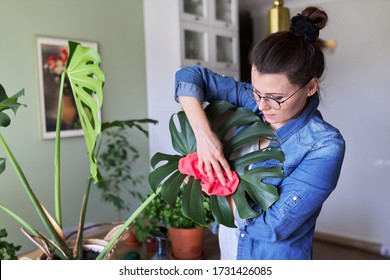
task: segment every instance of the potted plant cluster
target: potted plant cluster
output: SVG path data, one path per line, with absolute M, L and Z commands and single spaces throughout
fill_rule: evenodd
M 203 197 L 203 204 L 205 211 L 205 219 L 206 225 L 201 225 L 183 214 L 181 210 L 183 194 L 180 192 L 176 199 L 176 203 L 174 207 L 170 205 L 160 196 L 155 197 L 150 203 L 136 219 L 134 227 L 137 239 L 142 242 L 146 242 L 146 246 L 155 243 L 152 232 L 161 231 L 166 234 L 171 243 L 172 251 L 172 258 L 181 259 L 200 259 L 203 255 L 204 233 L 208 228 L 207 226 L 214 222 L 214 218 L 211 212 L 208 195 Z

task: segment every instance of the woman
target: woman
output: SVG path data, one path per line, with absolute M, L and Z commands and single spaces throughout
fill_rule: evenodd
M 282 181 L 267 181 L 277 186 L 280 197 L 266 212 L 261 211 L 258 217 L 248 220 L 242 220 L 236 215 L 238 230 L 221 227 L 219 235 L 222 259 L 311 259 L 313 238 L 316 221 L 324 202 L 335 188 L 340 174 L 345 151 L 345 142 L 339 131 L 324 120 L 318 110 L 319 102 L 319 82 L 324 70 L 324 41 L 319 38 L 319 31 L 327 24 L 327 13 L 315 7 L 308 7 L 300 14 L 292 18 L 290 30 L 271 34 L 256 44 L 250 54 L 250 62 L 252 66 L 251 84 L 238 82 L 231 78 L 220 76 L 207 69 L 196 67 L 184 68 L 176 73 L 176 85 L 175 94 L 187 116 L 196 136 L 199 170 L 213 179 L 213 168 L 222 183 L 226 183 L 223 171 L 231 178 L 231 170 L 227 161 L 223 156 L 222 145 L 211 129 L 202 107 L 203 101 L 226 100 L 238 106 L 247 108 L 257 113 L 274 131 L 285 155 L 285 161 L 283 166 L 285 177 Z M 262 140 L 249 149 L 266 147 L 269 143 Z

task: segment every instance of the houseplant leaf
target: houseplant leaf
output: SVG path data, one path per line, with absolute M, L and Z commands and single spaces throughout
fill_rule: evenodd
M 157 153 L 152 157 L 151 162 L 152 168 L 155 168 L 149 175 L 148 178 L 149 185 L 155 193 L 157 188 L 166 177 L 176 170 L 177 170 L 178 162 L 181 157 L 176 155 L 170 155 L 159 153 Z M 164 161 L 166 161 L 166 163 L 156 168 L 156 165 L 159 163 Z
M 183 192 L 182 211 L 185 216 L 190 217 L 195 222 L 200 225 L 206 226 L 206 223 L 204 211 L 202 193 L 202 189 L 199 180 L 190 180 L 189 184 L 184 184 L 183 188 Z
M 162 189 L 161 194 L 165 199 L 165 201 L 173 207 L 175 207 L 176 199 L 179 193 L 180 189 L 180 188 L 186 176 L 186 175 L 181 174 L 178 170 L 172 174 L 162 185 Z
M 224 225 L 228 227 L 235 227 L 234 221 L 234 217 L 231 209 L 226 197 L 212 195 L 214 196 L 210 196 L 210 202 L 211 210 L 216 222 L 220 224 Z
M 186 119 L 185 112 L 181 111 L 176 114 L 180 125 L 179 130 L 176 126 L 174 120 L 175 115 L 172 116 L 169 123 L 169 126 L 171 137 L 173 148 L 178 152 L 185 155 L 196 151 L 196 144 L 195 137 L 187 118 Z
M 69 41 L 69 56 L 65 72 L 69 80 L 73 93 L 76 106 L 80 119 L 88 152 L 90 163 L 91 175 L 95 182 L 99 180 L 98 168 L 94 152 L 96 141 L 101 129 L 101 123 L 98 114 L 103 102 L 103 92 L 102 90 L 105 80 L 103 72 L 99 66 L 101 60 L 99 53 L 92 49 L 84 47 L 77 43 Z
M 245 194 L 250 195 L 257 205 L 264 210 L 268 209 L 279 198 L 276 186 L 262 182 L 267 178 L 283 178 L 282 164 L 284 157 L 273 131 L 261 121 L 259 117 L 252 112 L 244 108 L 236 108 L 231 104 L 225 101 L 217 101 L 206 106 L 205 111 L 210 123 L 224 147 L 224 153 L 231 166 L 239 174 L 240 182 L 238 189 L 232 196 L 240 216 L 245 219 L 255 217 L 259 214 L 249 206 Z M 173 179 L 172 174 L 176 174 L 179 159 L 195 151 L 196 147 L 195 137 L 184 112 L 181 111 L 171 116 L 170 127 L 172 146 L 182 156 L 163 155 L 159 153 L 152 157 L 151 164 L 154 169 L 149 176 L 150 187 L 154 190 L 161 186 L 161 194 L 163 199 L 170 202 L 172 206 L 177 197 L 178 191 L 183 182 L 177 177 Z M 185 200 L 182 207 L 183 214 L 200 224 L 203 223 L 200 201 L 203 194 L 200 187 L 200 180 L 190 181 L 183 187 L 185 194 Z M 234 217 L 226 197 L 210 195 L 210 206 L 216 221 L 229 227 L 234 227 Z M 265 137 L 271 141 L 272 147 L 237 157 L 233 156 L 239 149 L 260 139 Z M 251 164 L 272 160 L 275 166 L 271 168 L 259 167 L 254 170 L 250 170 Z M 165 165 L 155 166 L 165 160 Z M 178 121 L 174 121 L 175 116 Z

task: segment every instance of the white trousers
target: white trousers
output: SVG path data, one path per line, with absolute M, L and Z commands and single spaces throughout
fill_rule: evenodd
M 236 260 L 237 258 L 237 254 L 238 238 L 239 232 L 238 228 L 230 228 L 223 225 L 219 225 L 218 235 L 219 239 L 220 255 L 221 260 Z

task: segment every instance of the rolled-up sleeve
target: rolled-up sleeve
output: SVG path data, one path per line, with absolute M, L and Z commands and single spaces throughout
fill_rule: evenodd
M 238 82 L 233 78 L 217 74 L 209 69 L 197 66 L 183 68 L 177 71 L 175 77 L 175 92 L 174 99 L 179 103 L 178 96 L 190 96 L 198 99 L 204 102 L 212 102 L 218 100 L 222 100 L 227 101 L 238 107 L 244 107 L 257 112 L 257 106 L 254 100 L 250 99 L 244 87 L 244 83 Z

